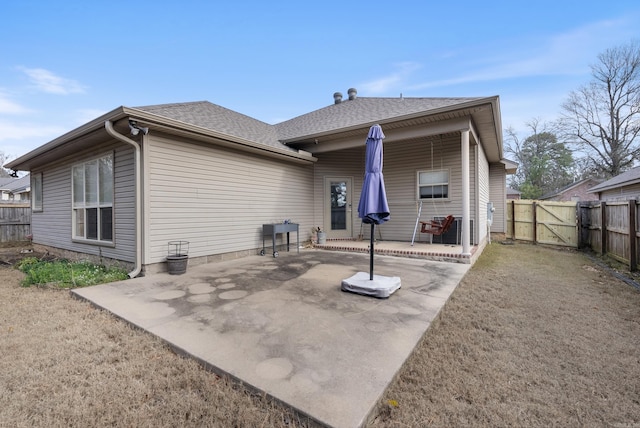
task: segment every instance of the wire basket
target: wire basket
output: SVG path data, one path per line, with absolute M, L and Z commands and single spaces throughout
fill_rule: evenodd
M 179 256 L 187 256 L 189 251 L 189 241 L 168 241 L 168 256 L 174 257 Z

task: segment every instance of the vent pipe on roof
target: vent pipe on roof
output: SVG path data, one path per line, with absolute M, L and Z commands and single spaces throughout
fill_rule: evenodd
M 340 104 L 342 102 L 342 98 L 343 96 L 341 92 L 335 92 L 333 95 L 334 99 L 334 103 L 336 104 Z
M 357 95 L 357 90 L 354 88 L 350 88 L 348 91 L 348 98 L 349 100 L 353 100 L 356 99 Z

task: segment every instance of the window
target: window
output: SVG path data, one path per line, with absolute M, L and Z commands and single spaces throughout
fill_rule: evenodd
M 32 206 L 32 211 L 39 212 L 43 211 L 43 203 L 42 180 L 42 173 L 38 173 L 36 174 L 32 174 L 31 179 Z
M 109 242 L 113 242 L 113 156 L 109 155 L 77 165 L 72 168 L 73 231 L 73 238 Z
M 433 171 L 418 171 L 417 175 L 418 199 L 449 199 L 449 170 L 435 170 Z

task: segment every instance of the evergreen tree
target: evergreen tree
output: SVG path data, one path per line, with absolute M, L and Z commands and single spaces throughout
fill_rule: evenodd
M 564 143 L 558 141 L 556 135 L 549 131 L 545 130 L 546 126 L 542 125 L 542 131 L 537 130 L 541 127 L 538 120 L 534 120 L 527 124 L 534 133 L 521 142 L 511 127 L 507 131 L 509 143 L 507 147 L 507 152 L 511 153 L 519 164 L 517 172 L 512 181 L 512 187 L 520 191 L 522 199 L 537 199 L 545 194 L 556 190 L 574 181 L 573 170 L 574 162 L 572 153 Z

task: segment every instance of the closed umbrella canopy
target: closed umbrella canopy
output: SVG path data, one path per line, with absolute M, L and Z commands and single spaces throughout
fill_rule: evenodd
M 382 298 L 387 298 L 401 287 L 401 281 L 399 277 L 393 277 L 374 275 L 374 244 L 375 226 L 388 221 L 390 217 L 382 171 L 383 157 L 382 140 L 384 136 L 380 125 L 375 125 L 370 128 L 366 144 L 366 160 L 364 181 L 358 208 L 359 216 L 363 222 L 371 225 L 370 244 L 370 271 L 368 275 L 364 272 L 358 272 L 349 278 L 342 280 L 341 290 Z
M 383 160 L 383 146 L 382 141 L 385 137 L 380 125 L 375 125 L 370 128 L 366 142 L 365 171 L 363 186 L 358 207 L 359 216 L 365 224 L 382 224 L 390 219 L 390 212 L 387 200 L 382 170 Z

